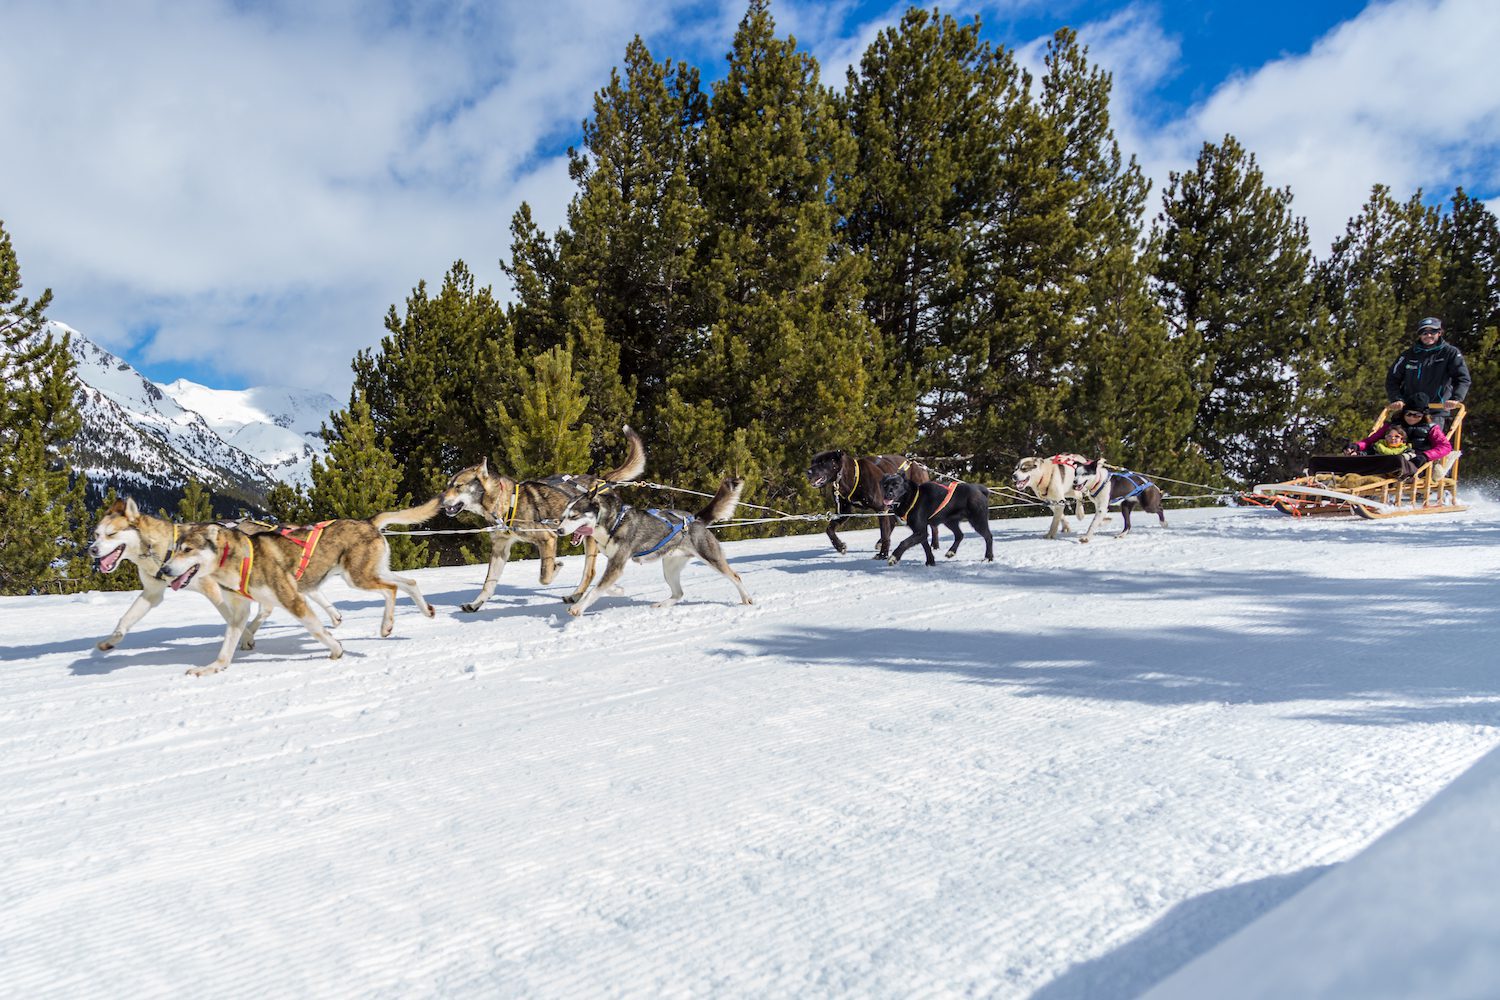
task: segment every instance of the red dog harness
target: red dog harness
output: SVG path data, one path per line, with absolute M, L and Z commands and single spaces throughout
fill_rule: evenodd
M 235 592 L 247 598 L 254 599 L 248 590 L 248 582 L 253 566 L 254 550 L 253 542 L 248 553 L 242 560 L 240 571 L 240 583 Z M 229 559 L 231 548 L 228 539 L 226 539 L 218 566 L 222 568 Z
M 333 520 L 326 520 L 311 526 L 306 539 L 299 539 L 292 536 L 292 532 L 303 529 L 285 527 L 278 529 L 278 533 L 289 541 L 302 547 L 304 551 L 298 566 L 294 574 L 295 579 L 300 580 L 303 576 L 315 549 L 322 532 Z

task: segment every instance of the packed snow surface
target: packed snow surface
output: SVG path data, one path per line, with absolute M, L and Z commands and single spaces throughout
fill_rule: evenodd
M 1378 522 L 1297 520 L 1245 509 L 1174 512 L 1166 532 L 1143 516 L 1126 540 L 1044 541 L 1040 518 L 996 522 L 996 564 L 971 534 L 956 559 L 925 568 L 918 549 L 896 568 L 869 559 L 874 531 L 851 532 L 844 557 L 816 535 L 726 545 L 756 604 L 740 607 L 730 584 L 699 563 L 685 572 L 686 603 L 653 611 L 666 589 L 658 565 L 629 567 L 618 595 L 573 621 L 559 601 L 578 581 L 580 555 L 543 589 L 533 561 L 510 565 L 494 600 L 474 615 L 458 610 L 480 587 L 482 566 L 414 573 L 439 613 L 426 620 L 402 597 L 392 638 L 377 638 L 380 599 L 333 582 L 325 590 L 346 613 L 338 662 L 281 611 L 226 673 L 199 679 L 183 672 L 214 657 L 222 627 L 201 596 L 173 593 L 110 654 L 95 652 L 133 594 L 0 599 L 0 959 L 6 991 L 17 996 L 874 996 L 1133 997 L 1343 876 L 1347 908 L 1383 877 L 1360 854 L 1500 743 L 1500 675 L 1495 672 L 1499 507 L 1481 502 L 1464 514 Z M 1298 934 L 1283 931 L 1251 959 L 1263 972 L 1297 962 Z M 1364 952 L 1376 979 L 1382 962 L 1451 964 L 1450 948 L 1398 956 Z M 1473 837 L 1446 846 L 1449 865 L 1494 847 Z M 1493 781 L 1461 800 L 1495 822 Z M 1450 904 L 1414 890 L 1416 917 Z

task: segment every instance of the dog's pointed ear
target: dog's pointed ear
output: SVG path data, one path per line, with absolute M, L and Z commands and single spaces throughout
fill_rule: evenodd
M 487 456 L 481 458 L 481 461 L 478 466 L 477 474 L 482 478 L 486 478 L 489 474 L 487 462 Z
M 116 507 L 120 509 L 129 521 L 137 521 L 140 517 L 140 510 L 133 497 L 126 497 L 123 502 L 123 506 L 117 501 Z

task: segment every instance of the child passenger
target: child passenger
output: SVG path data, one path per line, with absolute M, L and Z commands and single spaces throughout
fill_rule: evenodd
M 1384 455 L 1400 455 L 1408 450 L 1408 445 L 1406 433 L 1400 426 L 1388 425 L 1384 435 L 1379 441 L 1374 443 L 1371 449 L 1374 453 Z

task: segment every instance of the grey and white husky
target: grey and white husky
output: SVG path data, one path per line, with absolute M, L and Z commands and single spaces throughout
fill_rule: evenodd
M 627 505 L 611 492 L 591 493 L 569 501 L 555 529 L 560 537 L 572 536 L 574 544 L 591 537 L 603 548 L 609 562 L 598 584 L 569 608 L 570 615 L 581 616 L 601 592 L 618 593 L 616 584 L 629 561 L 646 562 L 661 560 L 664 576 L 671 589 L 670 598 L 652 605 L 657 608 L 673 606 L 682 599 L 681 573 L 684 566 L 695 557 L 703 560 L 735 584 L 743 604 L 753 603 L 739 576 L 727 563 L 718 540 L 707 526 L 730 515 L 737 506 L 744 479 L 732 477 L 724 479 L 713 498 L 696 515 L 673 509 L 639 509 Z

